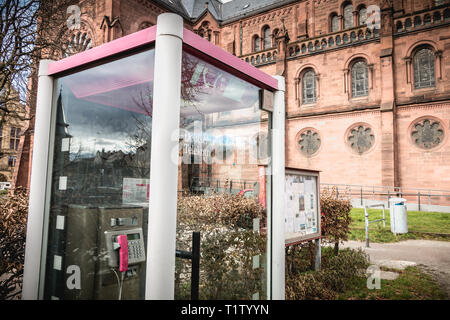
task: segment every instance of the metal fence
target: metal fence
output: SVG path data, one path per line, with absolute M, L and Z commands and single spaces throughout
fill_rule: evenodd
M 338 196 L 341 197 L 346 196 L 352 198 L 352 206 L 361 207 L 375 203 L 382 202 L 386 203 L 386 207 L 389 207 L 389 199 L 393 197 L 400 197 L 406 199 L 406 204 L 409 210 L 428 211 L 435 211 L 450 212 L 450 190 L 445 190 L 418 188 L 383 186 L 351 185 L 347 184 L 338 184 L 320 183 L 321 190 L 325 189 L 329 191 L 334 187 Z
M 242 179 L 229 179 L 207 178 L 198 178 L 196 177 L 191 180 L 190 190 L 194 192 L 199 192 L 203 193 L 208 194 L 212 192 L 224 193 L 237 194 L 241 191 L 251 189 L 255 191 L 255 194 L 258 194 L 259 190 L 259 183 L 258 181 Z

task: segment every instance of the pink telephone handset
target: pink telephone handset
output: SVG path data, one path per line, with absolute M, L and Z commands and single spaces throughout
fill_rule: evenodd
M 128 247 L 127 236 L 125 235 L 118 235 L 116 239 L 120 246 L 119 251 L 119 270 L 120 272 L 124 272 L 128 270 Z

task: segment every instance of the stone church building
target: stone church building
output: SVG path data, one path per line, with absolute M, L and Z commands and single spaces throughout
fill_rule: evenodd
M 81 0 L 81 29 L 72 31 L 66 30 L 68 40 L 61 55 L 70 55 L 121 37 L 156 24 L 157 15 L 166 12 L 173 12 L 183 16 L 186 27 L 218 46 L 271 75 L 284 75 L 286 83 L 286 166 L 320 170 L 322 183 L 376 186 L 393 186 L 450 190 L 450 44 L 450 0 L 235 0 L 229 1 L 207 0 Z M 28 185 L 32 143 L 32 134 L 21 139 L 22 152 L 15 174 L 18 185 Z

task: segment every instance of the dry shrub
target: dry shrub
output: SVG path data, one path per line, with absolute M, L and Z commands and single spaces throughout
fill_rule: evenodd
M 177 249 L 190 251 L 192 232 L 201 231 L 200 295 L 200 299 L 251 299 L 253 292 L 264 292 L 263 278 L 263 268 L 253 269 L 252 260 L 253 256 L 259 255 L 263 258 L 265 252 L 266 236 L 253 231 L 253 218 L 260 218 L 263 222 L 265 211 L 255 198 L 246 198 L 240 195 L 220 194 L 211 195 L 190 195 L 180 196 L 178 200 L 177 233 Z M 177 259 L 175 289 L 177 298 L 189 299 L 190 271 L 191 265 L 189 261 Z
M 351 206 L 350 198 L 344 195 L 342 198 L 339 198 L 335 187 L 330 191 L 324 188 L 320 196 L 321 220 L 321 225 L 322 239 L 331 243 L 334 243 L 335 247 L 335 254 L 337 254 L 339 247 L 339 242 L 348 240 L 348 235 L 350 231 L 351 218 L 350 214 Z
M 343 292 L 356 277 L 362 277 L 365 275 L 365 271 L 369 265 L 369 255 L 367 254 L 359 248 L 355 250 L 347 248 L 343 250 L 340 250 L 338 255 L 324 255 L 322 262 L 322 267 L 325 271 L 324 276 L 325 276 L 324 281 L 326 283 L 327 287 L 337 292 Z
M 315 272 L 313 273 L 307 273 L 294 277 L 290 277 L 286 279 L 286 291 L 285 295 L 287 300 L 332 300 L 335 296 L 335 292 L 326 287 L 326 284 L 322 280 L 322 272 Z
M 286 299 L 291 300 L 308 300 L 325 299 L 327 300 L 334 299 L 338 293 L 342 293 L 351 286 L 353 282 L 364 276 L 364 272 L 369 264 L 369 256 L 361 250 L 346 249 L 339 251 L 337 256 L 329 250 L 324 250 L 322 258 L 322 271 L 312 271 L 293 273 L 287 273 L 286 282 Z
M 28 197 L 25 190 L 17 188 L 14 192 L 8 195 L 0 196 L 0 288 L 0 300 L 11 299 L 16 298 L 21 293 L 25 247 L 26 229 L 28 206 Z
M 214 194 L 210 195 L 192 195 L 180 196 L 178 199 L 178 213 L 177 220 L 187 224 L 194 224 L 202 223 L 202 227 L 213 226 L 225 226 L 228 228 L 252 228 L 253 218 L 262 218 L 264 215 L 264 209 L 256 198 L 247 198 L 240 195 L 224 194 Z

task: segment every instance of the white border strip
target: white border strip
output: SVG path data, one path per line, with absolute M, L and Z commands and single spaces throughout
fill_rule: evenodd
M 32 168 L 30 186 L 29 208 L 28 215 L 26 243 L 23 284 L 22 297 L 23 300 L 29 300 L 38 299 L 39 280 L 41 261 L 43 224 L 44 222 L 45 198 L 45 187 L 47 179 L 47 165 L 49 149 L 52 100 L 53 94 L 53 78 L 49 76 L 47 72 L 48 66 L 51 60 L 41 60 L 39 66 L 38 85 L 36 109 L 33 152 L 32 157 Z
M 273 127 L 272 132 L 273 137 L 272 144 L 272 209 L 272 254 L 271 258 L 272 264 L 271 272 L 272 276 L 272 292 L 271 299 L 276 300 L 285 300 L 285 245 L 284 214 L 285 186 L 285 78 L 281 76 L 274 76 L 278 81 L 278 86 L 279 90 L 275 92 L 274 97 Z
M 179 133 L 181 93 L 181 69 L 182 55 L 183 21 L 180 16 L 170 13 L 165 13 L 158 16 L 157 23 L 157 32 L 155 48 L 153 102 L 152 137 L 151 146 L 152 150 L 150 180 L 147 259 L 146 285 L 145 298 L 157 300 L 173 300 L 174 296 L 177 206 L 178 172 L 178 135 L 174 136 L 174 133 Z

